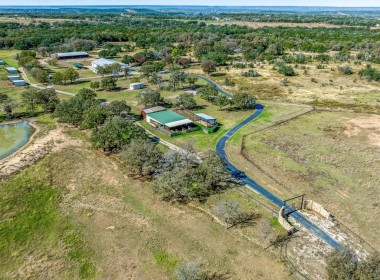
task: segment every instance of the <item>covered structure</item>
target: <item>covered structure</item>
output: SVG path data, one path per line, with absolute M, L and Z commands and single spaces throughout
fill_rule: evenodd
M 198 113 L 196 114 L 200 119 L 200 123 L 206 126 L 213 126 L 217 124 L 216 118 L 213 117 L 203 113 Z
M 165 107 L 161 106 L 154 106 L 156 107 L 147 108 L 141 111 L 141 115 L 142 115 L 145 120 L 147 115 L 147 114 L 163 111 L 167 110 L 166 109 Z
M 20 80 L 20 79 L 19 75 L 10 75 L 12 76 L 7 76 L 7 78 L 9 81 Z
M 13 85 L 17 87 L 22 86 L 26 86 L 26 84 L 25 80 L 21 79 L 17 80 L 12 80 Z
M 101 59 L 94 60 L 91 64 L 93 72 L 97 73 L 99 69 L 105 67 L 115 64 L 119 64 L 120 66 L 120 72 L 115 74 L 119 74 L 123 72 L 127 67 L 128 69 L 128 65 L 114 60 L 103 58 L 99 58 Z
M 12 67 L 6 67 L 5 70 L 10 74 L 18 74 L 18 70 L 16 68 Z
M 73 65 L 74 67 L 79 68 L 83 68 L 84 66 L 82 63 L 78 62 L 74 62 Z
M 143 89 L 144 88 L 144 84 L 140 82 L 136 82 L 138 83 L 131 83 L 129 87 L 130 91 L 131 90 Z
M 148 113 L 146 116 L 146 121 L 150 124 L 155 127 L 161 127 L 165 129 L 166 130 L 177 130 L 186 129 L 194 126 L 193 121 L 192 121 L 177 113 L 173 111 L 169 110 L 165 110 L 163 111 Z
M 74 52 L 56 53 L 52 54 L 51 57 L 54 57 L 60 59 L 66 59 L 83 58 L 87 57 L 90 55 L 86 52 L 79 51 L 81 52 Z

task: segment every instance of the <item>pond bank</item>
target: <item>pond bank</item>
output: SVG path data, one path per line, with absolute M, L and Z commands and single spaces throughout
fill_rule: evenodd
M 0 182 L 8 179 L 11 175 L 19 172 L 29 166 L 33 164 L 38 160 L 42 158 L 46 155 L 52 150 L 54 151 L 58 151 L 68 146 L 73 144 L 76 140 L 69 138 L 64 132 L 64 127 L 58 126 L 57 128 L 50 130 L 35 138 L 35 135 L 39 132 L 38 128 L 30 139 L 28 144 L 14 153 L 0 160 Z
M 4 160 L 9 156 L 17 152 L 31 142 L 34 136 L 38 131 L 38 127 L 28 120 L 19 120 L 17 121 L 13 121 L 2 123 L 0 123 L 0 160 Z

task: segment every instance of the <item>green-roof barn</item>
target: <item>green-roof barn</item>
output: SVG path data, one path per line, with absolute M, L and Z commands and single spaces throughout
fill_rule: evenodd
M 173 111 L 169 110 L 165 110 L 158 112 L 150 113 L 146 115 L 146 121 L 152 125 L 155 126 L 159 127 L 160 126 L 165 128 L 166 129 L 172 129 L 193 124 L 193 122 L 192 121 L 177 113 Z

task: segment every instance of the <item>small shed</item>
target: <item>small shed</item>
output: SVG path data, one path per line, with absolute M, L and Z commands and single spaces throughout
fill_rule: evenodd
M 154 106 L 156 107 L 147 108 L 141 111 L 141 114 L 145 120 L 147 114 L 163 111 L 167 110 L 166 109 L 165 107 L 161 106 Z
M 23 79 L 19 80 L 13 80 L 12 83 L 17 87 L 22 86 L 26 86 L 26 84 L 25 80 L 21 80 Z
M 199 122 L 204 125 L 209 126 L 213 126 L 217 124 L 216 118 L 213 117 L 203 113 L 197 113 L 196 115 L 202 119 Z
M 2 60 L 0 60 L 0 65 L 5 65 L 5 62 Z
M 84 65 L 82 63 L 78 62 L 74 62 L 73 65 L 75 68 L 79 68 L 80 69 L 84 67 Z
M 20 80 L 20 77 L 17 75 L 10 75 L 12 76 L 7 76 L 7 78 L 9 81 Z
M 131 90 L 143 89 L 144 88 L 144 84 L 139 82 L 137 83 L 131 83 L 129 87 L 130 91 Z
M 18 74 L 18 70 L 16 68 L 12 67 L 6 67 L 5 70 L 10 74 Z

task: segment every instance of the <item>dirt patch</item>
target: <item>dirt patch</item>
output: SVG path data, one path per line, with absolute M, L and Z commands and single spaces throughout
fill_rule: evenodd
M 36 131 L 29 141 L 29 144 L 27 144 L 22 148 L 13 154 L 5 158 L 0 161 L 0 181 L 4 180 L 8 178 L 13 174 L 18 172 L 31 165 L 44 156 L 52 150 L 57 151 L 71 144 L 71 141 L 76 141 L 69 138 L 63 132 L 63 128 L 61 127 L 51 130 L 37 138 L 33 137 L 39 132 L 39 128 L 36 124 L 30 123 L 36 130 Z
M 368 144 L 375 146 L 380 146 L 380 115 L 372 115 L 368 116 L 365 116 L 352 119 L 345 119 L 346 125 L 345 129 L 344 134 L 350 137 L 362 135 L 366 136 Z

